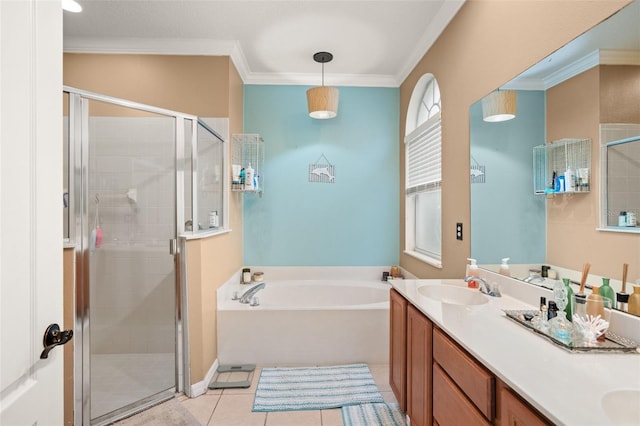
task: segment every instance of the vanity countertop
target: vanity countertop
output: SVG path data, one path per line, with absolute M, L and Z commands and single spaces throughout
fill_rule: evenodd
M 605 412 L 602 403 L 603 397 L 611 392 L 621 390 L 640 390 L 640 353 L 608 353 L 604 354 L 572 353 L 565 350 L 506 318 L 503 310 L 520 309 L 535 309 L 535 297 L 529 304 L 516 297 L 521 295 L 522 289 L 517 288 L 520 284 L 500 281 L 503 296 L 499 298 L 489 297 L 489 303 L 470 308 L 442 303 L 424 296 L 417 289 L 422 286 L 439 285 L 467 286 L 463 279 L 407 279 L 391 281 L 392 286 L 410 302 L 498 377 L 554 423 L 568 425 L 596 425 L 619 424 Z M 630 404 L 627 409 L 640 414 L 640 404 Z

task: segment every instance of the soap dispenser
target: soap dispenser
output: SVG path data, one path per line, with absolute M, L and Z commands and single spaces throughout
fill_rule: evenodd
M 478 268 L 476 259 L 470 258 L 466 259 L 470 262 L 466 267 L 466 277 L 478 277 L 480 276 Z M 479 286 L 477 282 L 473 280 L 469 280 L 471 281 L 468 281 L 468 287 L 475 288 Z
M 474 276 L 479 277 L 479 272 L 476 259 L 471 258 L 467 258 L 467 260 L 471 263 L 467 264 L 466 272 L 466 276 Z
M 509 258 L 502 258 L 501 260 L 502 262 L 500 266 L 499 273 L 502 275 L 506 276 L 510 276 L 510 272 L 508 263 L 507 262 L 511 259 Z

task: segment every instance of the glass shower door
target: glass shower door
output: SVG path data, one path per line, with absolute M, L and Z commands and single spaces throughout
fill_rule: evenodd
M 174 392 L 176 388 L 176 282 L 174 256 L 169 252 L 169 241 L 176 237 L 176 180 L 175 176 L 176 136 L 176 122 L 174 117 L 151 113 L 91 99 L 88 103 L 88 128 L 84 171 L 88 175 L 85 202 L 89 277 L 89 341 L 90 413 L 91 423 L 102 423 L 113 417 Z

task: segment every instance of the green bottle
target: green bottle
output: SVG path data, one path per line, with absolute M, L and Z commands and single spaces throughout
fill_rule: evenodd
M 570 281 L 569 278 L 563 278 L 563 282 L 566 289 L 567 297 L 567 304 L 565 310 L 567 320 L 572 321 L 572 307 L 573 291 L 570 285 Z
M 611 305 L 609 308 L 615 307 L 615 303 L 616 299 L 614 290 L 609 286 L 609 283 L 610 279 L 608 278 L 602 278 L 603 283 L 601 287 L 600 288 L 599 293 L 602 297 L 610 300 L 611 301 Z

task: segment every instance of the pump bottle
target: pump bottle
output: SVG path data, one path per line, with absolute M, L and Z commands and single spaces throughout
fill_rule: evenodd
M 500 274 L 506 276 L 510 276 L 510 271 L 508 263 L 507 262 L 511 259 L 509 258 L 505 258 L 501 259 L 502 263 L 501 263 L 499 271 Z

